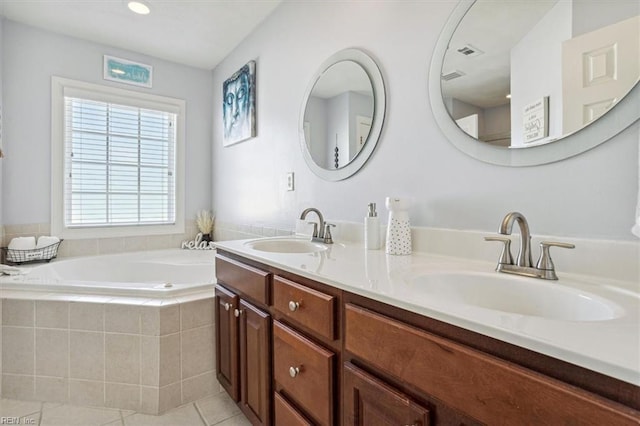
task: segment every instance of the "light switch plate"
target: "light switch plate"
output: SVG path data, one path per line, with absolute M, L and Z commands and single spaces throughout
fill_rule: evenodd
M 294 191 L 295 187 L 294 172 L 288 172 L 286 178 L 286 183 L 287 191 Z

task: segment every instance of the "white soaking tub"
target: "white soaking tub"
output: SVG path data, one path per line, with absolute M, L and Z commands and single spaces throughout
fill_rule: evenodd
M 45 264 L 34 264 L 20 268 L 23 273 L 11 276 L 1 276 L 0 281 L 0 289 L 5 291 L 16 290 L 26 291 L 71 293 L 89 295 L 103 295 L 154 298 L 173 297 L 205 291 L 212 291 L 215 283 L 215 250 L 197 250 L 167 249 L 94 256 L 57 259 Z

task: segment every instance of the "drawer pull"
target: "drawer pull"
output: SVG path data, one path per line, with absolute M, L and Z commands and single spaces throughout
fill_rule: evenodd
M 234 313 L 235 317 L 238 318 L 243 312 L 242 310 L 236 309 L 235 308 Z
M 301 371 L 300 367 L 293 367 L 293 366 L 289 368 L 289 374 L 292 378 L 296 378 L 300 373 Z
M 225 304 L 223 305 L 226 311 L 229 311 L 230 310 L 231 304 L 227 303 L 223 303 Z
M 291 312 L 294 312 L 298 310 L 300 306 L 300 302 L 290 301 L 289 300 L 288 307 Z

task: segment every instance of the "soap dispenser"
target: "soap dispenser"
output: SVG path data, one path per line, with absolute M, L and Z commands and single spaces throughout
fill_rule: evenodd
M 364 222 L 364 244 L 366 249 L 371 250 L 375 250 L 379 249 L 381 245 L 380 238 L 380 224 L 378 216 L 376 210 L 376 203 L 368 203 L 368 212 L 366 216 Z
M 411 200 L 393 197 L 386 197 L 386 206 L 389 212 L 386 241 L 386 253 L 393 255 L 409 255 L 412 251 L 412 245 L 411 232 L 408 211 Z

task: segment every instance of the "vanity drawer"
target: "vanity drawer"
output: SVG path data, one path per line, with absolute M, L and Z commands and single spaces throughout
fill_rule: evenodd
M 500 424 L 539 424 L 636 425 L 640 423 L 638 413 L 631 409 L 538 373 L 478 351 L 352 304 L 346 304 L 345 309 L 345 349 L 374 366 L 484 423 L 495 423 L 498 418 Z
M 312 424 L 300 413 L 286 399 L 276 392 L 274 396 L 275 425 L 300 426 L 312 426 Z
M 216 275 L 218 283 L 226 285 L 234 289 L 257 302 L 267 305 L 269 304 L 269 296 L 270 284 L 272 277 L 271 273 L 246 265 L 242 263 L 218 254 L 216 257 Z
M 281 277 L 275 276 L 273 284 L 273 307 L 288 318 L 306 327 L 324 337 L 330 340 L 334 340 L 336 335 L 335 328 L 335 314 L 336 297 L 317 291 Z
M 309 340 L 293 330 L 275 320 L 273 334 L 274 378 L 282 393 L 308 413 L 312 420 L 322 425 L 333 425 L 334 385 L 334 374 L 335 354 Z

